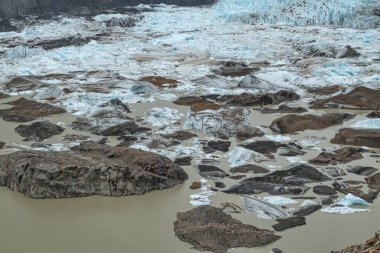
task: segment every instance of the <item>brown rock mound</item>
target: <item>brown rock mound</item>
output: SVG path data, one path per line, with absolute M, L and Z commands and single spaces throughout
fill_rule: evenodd
M 339 149 L 333 152 L 334 153 L 323 152 L 316 157 L 308 161 L 312 164 L 323 165 L 336 165 L 342 163 L 346 163 L 350 162 L 354 160 L 362 159 L 363 155 L 361 154 L 360 149 L 351 147 L 344 147 L 346 148 Z
M 166 87 L 170 88 L 174 88 L 177 87 L 179 82 L 176 80 L 163 77 L 159 76 L 147 76 L 142 78 L 141 77 L 140 81 L 144 81 L 149 82 L 158 87 L 162 88 Z
M 302 115 L 289 114 L 275 120 L 274 120 L 270 126 L 270 129 L 275 132 L 283 134 L 286 133 L 294 133 L 298 131 L 303 131 L 308 129 L 313 130 L 318 130 L 326 128 L 334 125 L 341 124 L 346 120 L 351 119 L 355 116 L 347 113 L 329 113 L 321 116 L 314 115 L 310 114 Z
M 205 251 L 210 251 L 218 253 L 222 253 L 227 252 L 229 248 L 246 247 L 255 247 L 267 245 L 281 238 L 281 237 L 274 234 L 273 231 L 259 229 L 251 225 L 243 224 L 242 222 L 232 218 L 231 215 L 224 213 L 221 209 L 209 206 L 200 206 L 189 211 L 177 214 L 177 219 L 174 223 L 174 230 L 177 237 L 181 240 L 192 244 L 196 250 Z
M 331 253 L 379 253 L 380 251 L 380 232 L 377 232 L 374 237 L 368 240 L 363 244 L 355 245 L 348 247 L 347 248 L 340 251 L 331 251 Z
M 141 194 L 154 190 L 160 190 L 173 187 L 189 178 L 182 168 L 176 165 L 168 158 L 148 152 L 124 147 L 112 147 L 91 142 L 85 142 L 78 146 L 74 147 L 72 151 L 64 152 L 24 151 L 0 156 L 0 186 L 8 186 L 11 190 L 24 193 L 27 197 L 36 198 L 55 198 L 76 197 L 93 195 L 118 196 Z
M 344 108 L 360 109 L 371 110 L 376 110 L 380 109 L 380 90 L 371 89 L 366 87 L 359 87 L 346 94 L 340 94 L 331 98 L 326 99 L 322 100 L 319 100 L 312 102 L 312 108 L 326 108 L 330 107 L 339 108 L 339 107 Z
M 39 117 L 43 117 L 55 114 L 59 114 L 67 112 L 63 109 L 46 103 L 41 103 L 23 98 L 7 103 L 7 104 L 14 105 L 14 107 L 7 109 L 0 110 L 0 116 L 2 116 L 4 121 L 22 122 L 26 122 L 34 120 Z
M 344 128 L 339 130 L 339 131 L 335 136 L 330 142 L 336 144 L 350 145 L 359 146 L 365 146 L 375 148 L 380 148 L 380 130 L 376 129 L 356 129 Z

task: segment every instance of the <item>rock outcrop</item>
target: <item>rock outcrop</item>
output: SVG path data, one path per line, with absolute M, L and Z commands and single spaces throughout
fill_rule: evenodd
M 335 136 L 330 142 L 336 144 L 348 145 L 359 146 L 365 146 L 373 148 L 380 148 L 380 130 L 376 129 L 356 129 L 344 128 L 339 130 L 339 131 Z
M 277 195 L 287 194 L 296 195 L 302 194 L 307 191 L 310 187 L 304 186 L 305 183 L 316 182 L 321 182 L 329 180 L 329 177 L 320 172 L 316 169 L 310 166 L 300 164 L 302 165 L 297 165 L 285 170 L 281 170 L 275 171 L 267 175 L 260 177 L 254 177 L 243 180 L 238 184 L 233 186 L 223 192 L 229 193 L 244 194 L 256 194 L 264 192 Z
M 219 253 L 227 252 L 229 248 L 248 247 L 255 247 L 267 245 L 281 238 L 273 233 L 273 231 L 260 229 L 254 226 L 245 224 L 233 218 L 229 215 L 223 212 L 221 209 L 210 206 L 200 206 L 189 211 L 177 214 L 177 219 L 174 223 L 174 230 L 177 237 L 181 240 L 190 243 L 196 250 L 205 251 L 209 251 Z
M 51 136 L 59 134 L 63 132 L 64 130 L 65 129 L 60 126 L 56 125 L 48 121 L 44 121 L 40 122 L 35 122 L 29 125 L 19 125 L 19 126 L 15 128 L 16 133 L 25 138 L 25 140 L 30 141 L 40 142 L 51 137 Z
M 60 152 L 24 151 L 0 156 L 0 186 L 8 186 L 11 190 L 23 193 L 27 196 L 33 198 L 56 198 L 77 197 L 93 195 L 116 196 L 122 196 L 138 194 L 143 194 L 150 191 L 168 189 L 185 181 L 188 177 L 184 170 L 169 159 L 149 152 L 123 147 L 112 147 L 91 142 L 84 142 L 80 145 L 75 147 L 70 152 Z
M 13 108 L 0 110 L 0 115 L 5 121 L 20 122 L 26 122 L 34 120 L 39 117 L 43 117 L 55 114 L 59 114 L 67 112 L 63 109 L 46 103 L 41 103 L 23 98 L 19 99 L 8 103 L 7 104 L 15 106 Z
M 312 114 L 300 115 L 290 114 L 274 120 L 270 126 L 270 129 L 275 132 L 283 134 L 286 133 L 294 133 L 299 131 L 303 131 L 308 129 L 313 130 L 318 130 L 326 128 L 335 125 L 342 124 L 346 120 L 353 119 L 354 115 L 346 113 L 329 113 L 321 116 L 313 115 Z
M 366 87 L 359 87 L 346 94 L 340 94 L 324 100 L 319 100 L 312 102 L 312 108 L 344 108 L 359 109 L 372 110 L 376 110 L 380 109 L 380 99 L 379 101 L 380 94 L 380 90 L 371 89 Z
M 355 160 L 362 159 L 363 157 L 359 148 L 347 147 L 344 148 L 336 150 L 332 153 L 327 152 L 323 152 L 316 157 L 308 161 L 312 164 L 323 165 L 336 165 L 342 163 L 348 163 Z

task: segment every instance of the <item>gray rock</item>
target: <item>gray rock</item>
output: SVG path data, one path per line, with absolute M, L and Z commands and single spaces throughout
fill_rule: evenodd
M 318 185 L 313 187 L 313 191 L 315 194 L 322 195 L 335 195 L 337 192 L 331 187 L 324 185 Z
M 278 223 L 272 226 L 273 227 L 275 231 L 284 231 L 284 230 L 298 226 L 306 225 L 305 217 L 292 217 L 288 218 L 282 219 L 277 219 Z
M 303 185 L 306 183 L 315 182 L 321 182 L 326 181 L 331 179 L 325 175 L 314 168 L 308 165 L 300 164 L 285 170 L 280 170 L 276 171 L 264 176 L 260 177 L 255 177 L 246 179 L 226 190 L 224 192 L 228 193 L 245 194 L 255 194 L 263 192 L 267 192 L 271 194 L 278 195 L 286 194 L 297 195 L 303 194 L 305 192 L 310 188 Z
M 121 147 L 112 147 L 91 142 L 84 142 L 69 152 L 62 152 L 24 151 L 0 156 L 0 185 L 9 187 L 13 191 L 21 192 L 32 198 L 54 198 L 77 197 L 93 195 L 118 196 L 141 194 L 154 190 L 161 190 L 173 187 L 181 183 L 188 178 L 186 173 L 169 159 L 149 152 Z
M 30 125 L 19 125 L 19 126 L 15 128 L 16 133 L 27 139 L 25 140 L 40 142 L 51 137 L 51 136 L 59 134 L 63 132 L 64 130 L 65 129 L 60 126 L 56 125 L 48 121 L 45 121 L 41 122 L 35 122 Z
M 252 172 L 256 174 L 263 173 L 268 173 L 269 171 L 269 170 L 263 167 L 251 164 L 245 164 L 247 165 L 243 165 L 231 168 L 230 171 L 232 173 L 245 173 Z
M 201 176 L 207 178 L 223 178 L 229 176 L 228 174 L 219 168 L 215 166 L 209 165 L 198 165 L 198 168 Z
M 378 171 L 378 169 L 373 167 L 367 166 L 357 166 L 347 170 L 349 171 L 347 172 L 353 173 L 359 175 L 365 176 L 369 176 L 377 171 Z

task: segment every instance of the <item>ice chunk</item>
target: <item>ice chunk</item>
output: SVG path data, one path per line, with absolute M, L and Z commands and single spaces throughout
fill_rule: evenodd
M 288 136 L 278 135 L 265 135 L 264 137 L 272 141 L 278 142 L 289 141 L 292 139 Z
M 215 192 L 210 190 L 211 186 L 209 185 L 208 184 L 206 179 L 201 179 L 201 190 L 199 193 L 190 195 L 191 200 L 190 201 L 189 203 L 194 206 L 209 205 L 211 202 L 212 201 L 208 198 L 215 194 Z
M 279 196 L 265 196 L 267 197 L 263 197 L 263 200 L 271 204 L 276 205 L 282 206 L 285 205 L 291 205 L 299 202 L 296 202 L 298 201 L 292 199 Z
M 172 109 L 167 107 L 163 107 L 159 108 L 155 107 L 157 108 L 153 108 L 146 112 L 147 117 L 147 121 L 153 125 L 159 127 L 167 125 L 174 123 L 182 117 L 183 117 L 183 114 L 179 114 L 177 109 Z
M 322 212 L 334 214 L 348 214 L 362 212 L 369 212 L 369 210 L 368 209 L 364 209 L 352 208 L 348 206 L 355 205 L 360 205 L 369 206 L 368 202 L 360 198 L 349 193 L 335 204 L 332 205 L 321 210 Z
M 257 163 L 268 160 L 268 158 L 261 154 L 251 150 L 243 148 L 244 147 L 235 147 L 232 151 L 225 155 L 228 157 L 228 160 L 232 167 L 253 163 Z
M 367 209 L 362 209 L 352 208 L 345 206 L 332 206 L 324 208 L 321 211 L 325 213 L 336 214 L 343 214 L 341 215 L 347 214 L 358 213 L 365 212 L 369 212 L 369 210 Z
M 339 200 L 339 202 L 337 204 L 345 206 L 358 205 L 362 205 L 369 206 L 370 204 L 368 202 L 361 198 L 353 195 L 353 194 L 350 193 L 346 195 L 346 196 Z
M 252 196 L 246 195 L 242 195 L 240 198 L 243 205 L 245 209 L 246 209 L 250 212 L 255 213 L 258 218 L 265 219 L 280 218 L 284 218 L 288 216 L 287 212 L 281 208 L 268 202 Z
M 352 127 L 357 128 L 361 128 L 376 129 L 380 129 L 380 119 L 365 119 L 367 120 L 357 121 L 354 125 L 353 123 Z

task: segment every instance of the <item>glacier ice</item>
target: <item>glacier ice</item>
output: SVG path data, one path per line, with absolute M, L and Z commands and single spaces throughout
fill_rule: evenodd
M 177 109 L 172 109 L 167 107 L 163 107 L 159 108 L 156 107 L 151 109 L 146 112 L 147 117 L 147 121 L 153 125 L 151 126 L 155 126 L 159 127 L 167 125 L 174 123 L 178 120 L 184 115 L 180 114 Z
M 273 23 L 282 23 L 294 25 L 308 25 L 313 26 L 320 25 L 324 26 L 328 25 L 342 27 L 366 28 L 379 26 L 380 22 L 380 18 L 371 13 L 378 5 L 378 1 L 374 0 L 310 0 L 306 1 L 302 0 L 220 0 L 214 7 L 219 15 L 231 21 L 240 21 L 251 24 Z
M 6 57 L 4 58 L 12 59 L 25 58 L 41 54 L 44 50 L 40 48 L 30 48 L 26 46 L 17 46 L 15 47 L 7 50 L 4 55 Z

